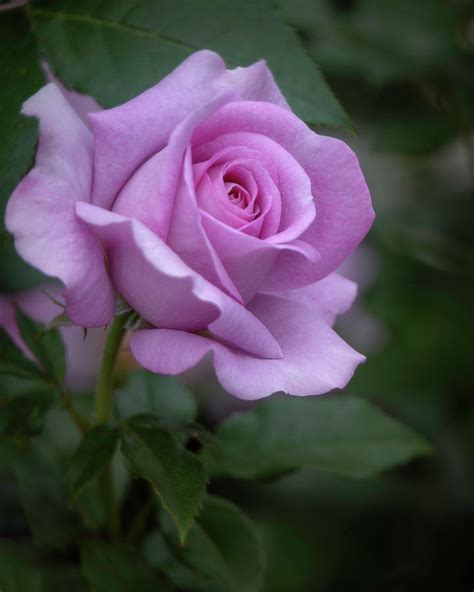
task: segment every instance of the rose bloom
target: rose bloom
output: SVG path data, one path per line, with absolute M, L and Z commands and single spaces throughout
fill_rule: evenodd
M 281 390 L 294 395 L 314 395 L 345 386 L 363 357 L 342 340 L 331 328 L 337 315 L 349 309 L 357 293 L 355 284 L 333 272 L 363 239 L 374 219 L 369 192 L 354 153 L 341 141 L 314 133 L 291 111 L 264 62 L 229 71 L 216 53 L 201 51 L 192 55 L 157 85 L 123 105 L 82 116 L 52 82 L 25 103 L 23 113 L 39 118 L 40 136 L 35 166 L 19 185 L 8 202 L 6 221 L 21 257 L 44 272 L 61 280 L 66 311 L 75 324 L 86 327 L 106 326 L 114 316 L 116 295 L 120 294 L 148 324 L 134 333 L 130 345 L 137 362 L 151 371 L 174 375 L 185 371 L 210 355 L 219 381 L 228 392 L 245 399 L 257 399 Z

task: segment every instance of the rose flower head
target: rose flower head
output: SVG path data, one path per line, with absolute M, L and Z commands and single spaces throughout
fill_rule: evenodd
M 345 386 L 363 357 L 342 340 L 332 329 L 336 316 L 348 310 L 356 295 L 356 285 L 334 272 L 365 236 L 375 218 L 369 193 L 354 152 L 340 140 L 316 134 L 291 111 L 263 60 L 247 68 L 227 70 L 221 58 L 208 50 L 194 53 L 157 85 L 123 105 L 83 116 L 54 83 L 48 84 L 26 102 L 22 112 L 39 120 L 40 136 L 35 166 L 16 188 L 8 204 L 6 221 L 20 255 L 29 263 L 62 282 L 65 307 L 72 322 L 85 328 L 107 325 L 114 316 L 116 296 L 120 295 L 144 320 L 131 339 L 131 350 L 137 361 L 150 371 L 176 375 L 210 355 L 219 381 L 228 392 L 245 399 L 257 399 L 281 390 L 294 395 L 314 395 Z

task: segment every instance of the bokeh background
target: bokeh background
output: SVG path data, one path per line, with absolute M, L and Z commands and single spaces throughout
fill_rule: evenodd
M 360 283 L 360 297 L 355 309 L 340 321 L 340 332 L 369 359 L 359 370 L 346 391 L 368 398 L 427 437 L 434 447 L 434 454 L 372 480 L 352 481 L 309 469 L 274 483 L 244 484 L 222 481 L 213 482 L 212 490 L 234 500 L 256 520 L 264 538 L 268 559 L 265 587 L 266 592 L 343 592 L 461 591 L 474 589 L 474 201 L 474 4 L 466 0 L 275 0 L 275 9 L 293 27 L 309 55 L 314 58 L 353 123 L 354 132 L 322 127 L 316 131 L 341 137 L 356 150 L 372 193 L 378 220 L 359 252 L 344 267 L 343 272 Z M 220 390 L 213 377 L 202 371 L 186 377 L 201 399 L 201 419 L 209 425 L 243 406 Z M 15 258 L 8 235 L 2 234 L 1 293 L 12 295 L 38 285 L 43 280 Z M 32 33 L 21 15 L 1 14 L 4 51 L 28 52 Z M 10 482 L 0 480 L 1 535 L 14 537 L 22 522 Z M 192 18 L 197 29 L 200 25 L 198 11 Z M 11 184 L 7 169 L 1 183 Z
M 353 482 L 310 471 L 289 477 L 282 482 L 233 491 L 221 486 L 261 521 L 269 548 L 268 591 L 286 590 L 340 592 L 350 589 L 372 592 L 471 590 L 474 585 L 474 330 L 474 138 L 472 132 L 474 116 L 474 4 L 439 0 L 293 0 L 280 5 L 353 120 L 356 135 L 340 135 L 358 153 L 374 200 L 377 220 L 365 244 L 345 267 L 346 274 L 361 282 L 361 297 L 355 310 L 340 321 L 340 331 L 369 357 L 347 390 L 369 398 L 426 435 L 436 448 L 431 458 L 419 460 L 377 479 Z

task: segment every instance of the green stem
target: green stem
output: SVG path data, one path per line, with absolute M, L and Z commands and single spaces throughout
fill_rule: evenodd
M 103 351 L 102 362 L 97 385 L 95 402 L 96 424 L 108 423 L 112 415 L 114 370 L 121 343 L 126 331 L 125 324 L 129 314 L 123 314 L 115 317 L 108 330 L 106 341 Z M 115 540 L 120 537 L 120 522 L 114 485 L 112 464 L 110 462 L 105 468 L 100 477 L 100 484 L 104 510 L 106 518 L 108 531 L 111 538 Z
M 125 313 L 114 318 L 108 330 L 107 337 L 103 352 L 102 362 L 97 385 L 95 402 L 96 424 L 106 423 L 110 419 L 112 412 L 113 379 L 115 364 L 122 340 L 126 330 L 124 326 L 129 315 Z

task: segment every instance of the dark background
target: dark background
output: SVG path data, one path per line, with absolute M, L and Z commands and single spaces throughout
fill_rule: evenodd
M 435 450 L 431 458 L 419 460 L 377 479 L 355 482 L 311 471 L 289 477 L 278 483 L 235 489 L 234 483 L 220 487 L 261 522 L 268 548 L 267 591 L 335 592 L 462 591 L 474 588 L 474 392 L 473 260 L 474 218 L 473 68 L 474 6 L 469 2 L 357 0 L 298 1 L 285 3 L 283 9 L 354 122 L 355 134 L 338 134 L 356 150 L 372 192 L 377 219 L 365 245 L 345 268 L 350 276 L 362 282 L 362 295 L 356 310 L 340 322 L 342 334 L 369 357 L 346 391 L 368 397 L 427 436 Z

